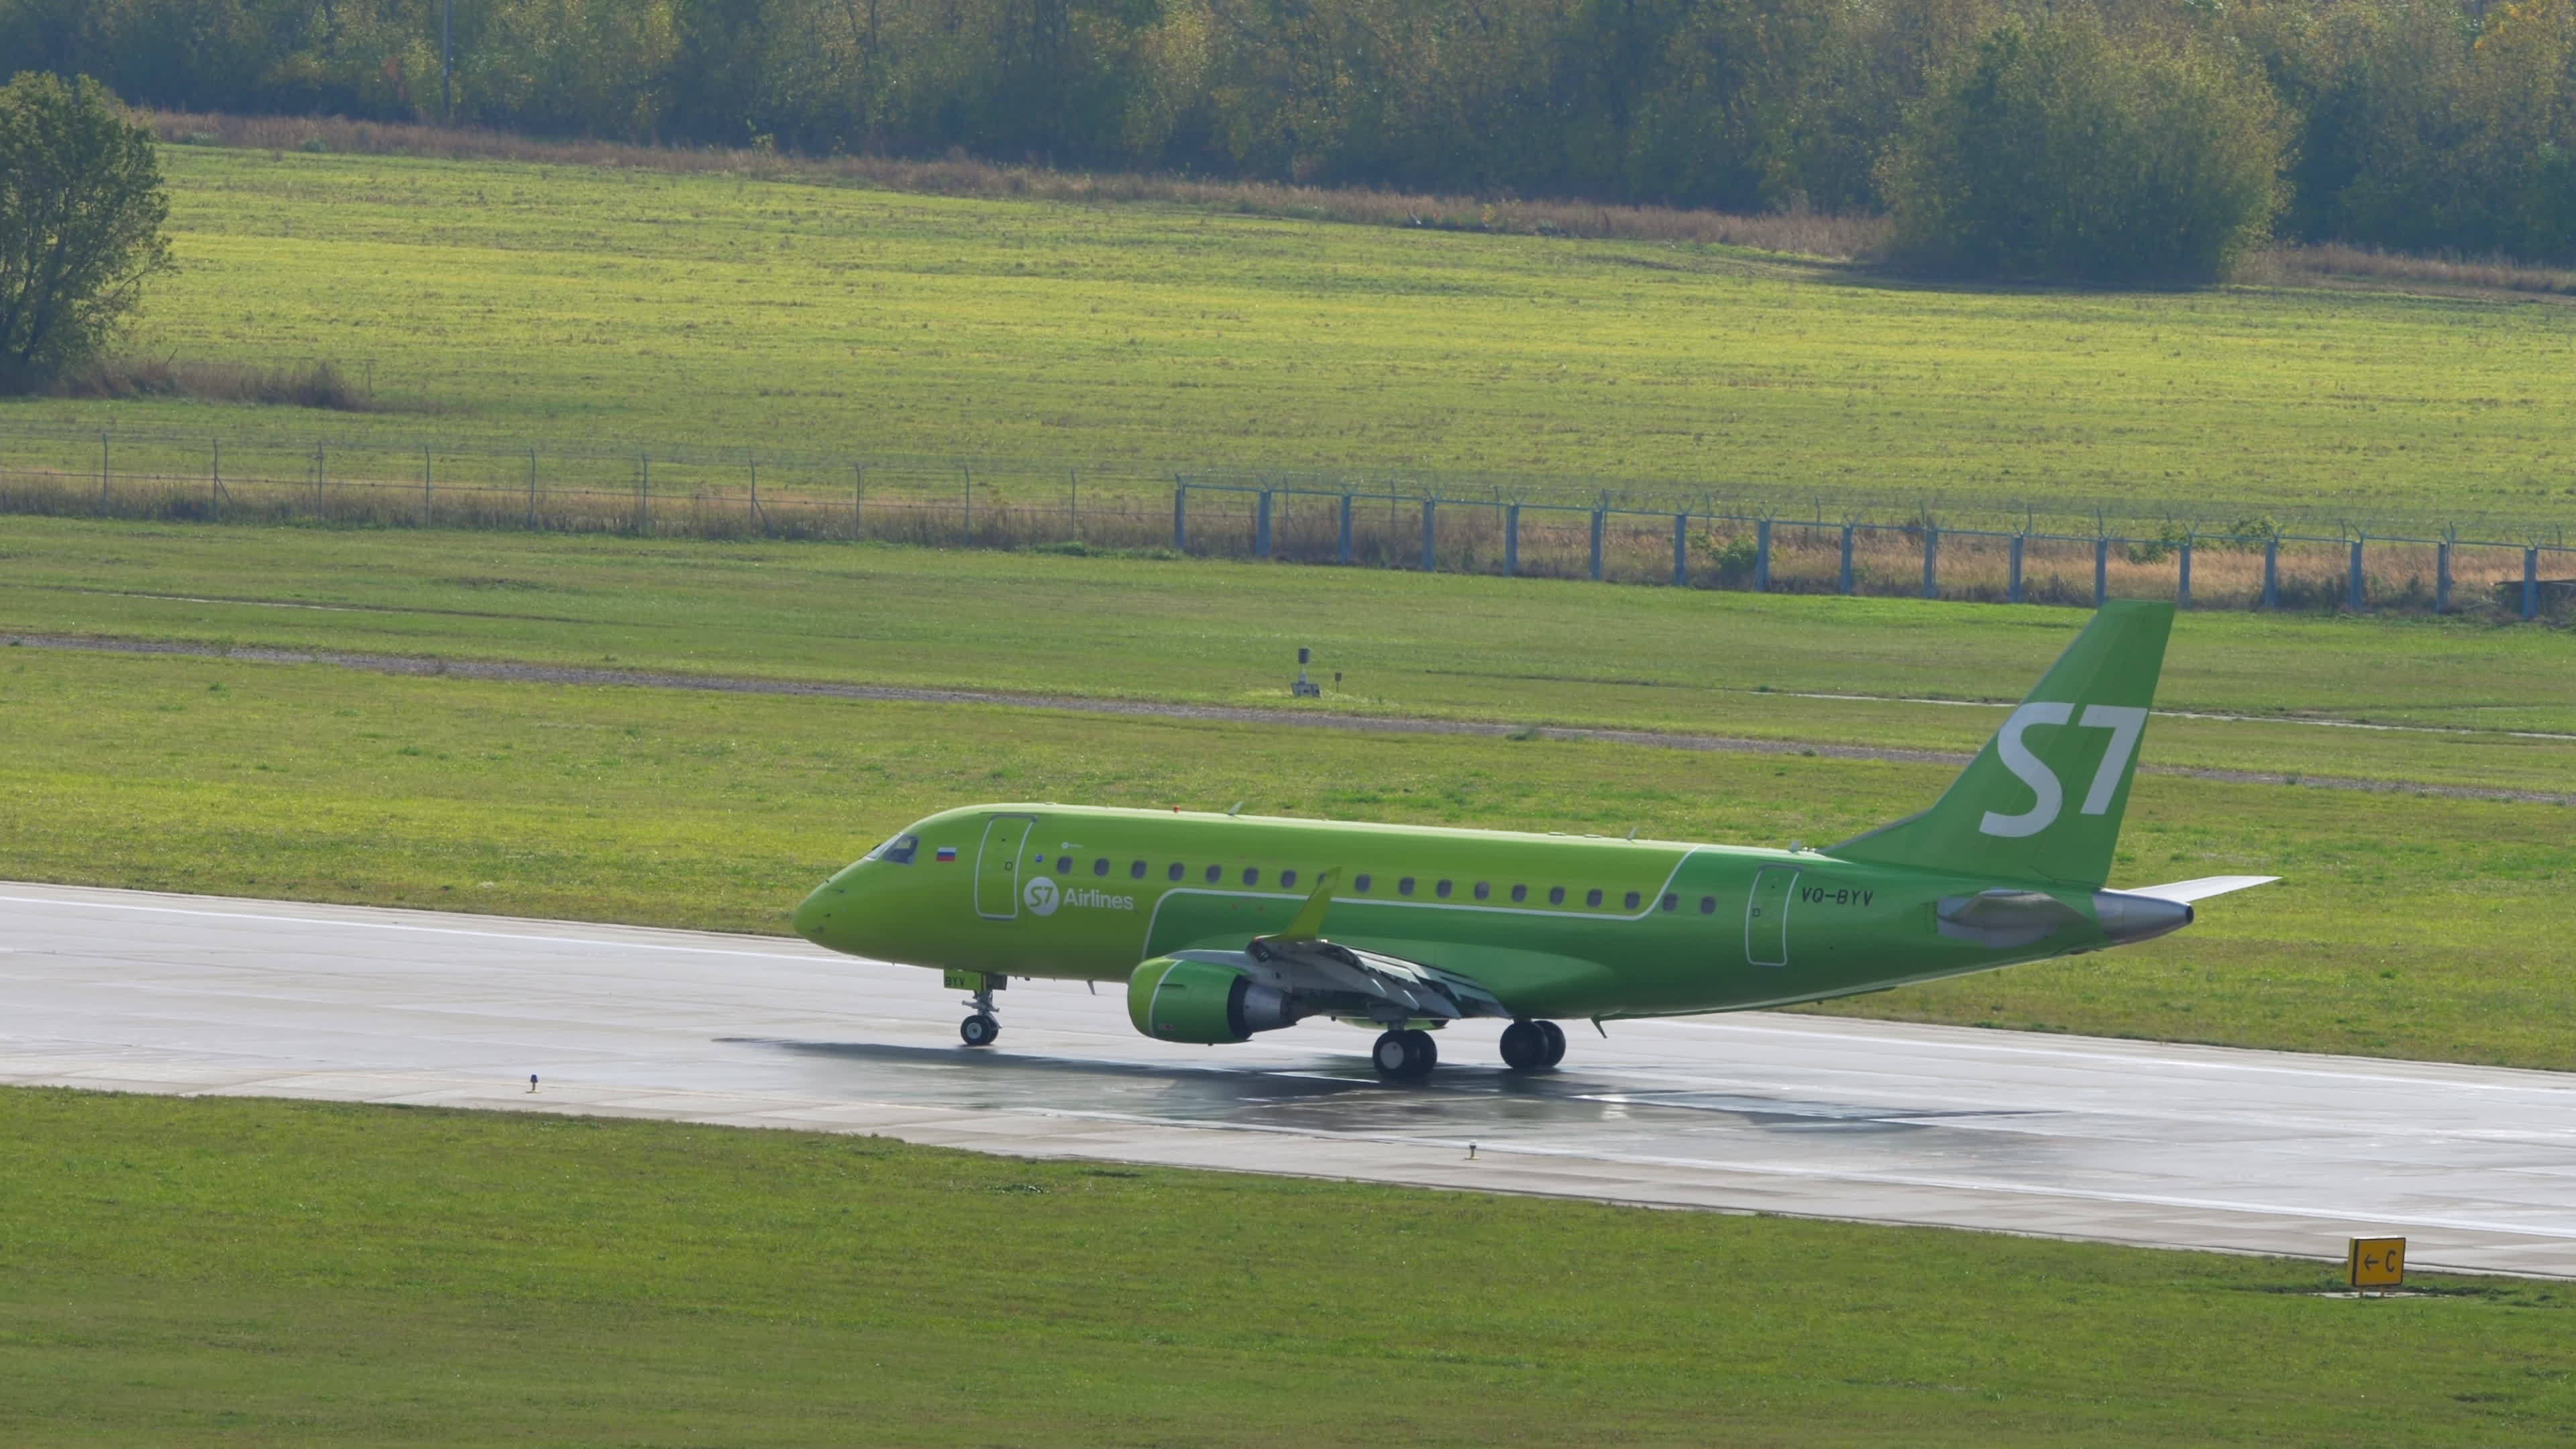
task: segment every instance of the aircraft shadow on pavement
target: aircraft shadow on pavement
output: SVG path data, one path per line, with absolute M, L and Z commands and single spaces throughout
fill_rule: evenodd
M 1035 1107 L 1210 1119 L 1330 1109 L 1354 1128 L 1397 1119 L 1414 1128 L 1542 1127 L 1625 1122 L 1641 1127 L 1656 1117 L 1676 1126 L 1722 1119 L 1753 1128 L 1809 1132 L 1910 1132 L 1943 1125 L 1950 1118 L 2024 1115 L 2010 1112 L 1950 1113 L 1824 1100 L 1775 1099 L 1738 1093 L 1636 1091 L 1637 1084 L 1580 1073 L 1519 1074 L 1475 1064 L 1442 1066 L 1427 1083 L 1387 1083 L 1362 1064 L 1336 1059 L 1305 1063 L 1178 1065 L 892 1044 L 741 1037 L 718 1040 L 867 1069 L 870 1094 L 958 1106 Z

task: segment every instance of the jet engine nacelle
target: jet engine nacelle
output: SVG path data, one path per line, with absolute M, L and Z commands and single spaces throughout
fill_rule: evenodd
M 1182 956 L 1148 959 L 1131 974 L 1127 996 L 1131 1020 L 1140 1033 L 1161 1040 L 1206 1044 L 1241 1042 L 1257 1032 L 1292 1026 L 1301 1016 L 1288 996 L 1276 988 L 1252 979 L 1249 968 L 1224 961 Z

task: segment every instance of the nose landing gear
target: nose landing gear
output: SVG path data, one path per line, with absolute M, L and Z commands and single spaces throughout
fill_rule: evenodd
M 1553 1067 L 1561 1061 L 1568 1046 L 1563 1029 L 1551 1021 L 1523 1019 L 1515 1021 L 1503 1031 L 1500 1044 L 1501 1054 L 1507 1067 L 1515 1071 L 1532 1071 Z
M 961 1041 L 969 1048 L 990 1047 L 997 1039 L 1000 1029 L 993 1000 L 993 990 L 1000 984 L 998 978 L 988 976 L 981 978 L 968 1004 L 974 1009 L 961 1023 L 959 1030 Z

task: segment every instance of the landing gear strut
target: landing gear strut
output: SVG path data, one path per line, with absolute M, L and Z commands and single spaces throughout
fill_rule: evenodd
M 1395 1029 L 1382 1033 L 1373 1047 L 1372 1060 L 1380 1075 L 1391 1080 L 1412 1080 L 1425 1077 L 1437 1062 L 1437 1046 L 1428 1031 Z
M 1514 1021 L 1502 1034 L 1500 1045 L 1505 1065 L 1515 1071 L 1532 1071 L 1553 1067 L 1563 1059 L 1567 1044 L 1563 1029 L 1552 1021 L 1523 1019 Z
M 990 979 L 978 987 L 969 1003 L 975 1010 L 962 1021 L 959 1029 L 961 1040 L 970 1048 L 990 1047 L 998 1037 L 1000 1025 L 996 1016 Z

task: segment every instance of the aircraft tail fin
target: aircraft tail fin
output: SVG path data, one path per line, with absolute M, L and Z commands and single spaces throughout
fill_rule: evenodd
M 2105 605 L 1931 809 L 1832 847 L 1825 853 L 1843 858 L 2093 889 L 2105 884 L 2175 610 L 2169 603 L 2115 600 Z

